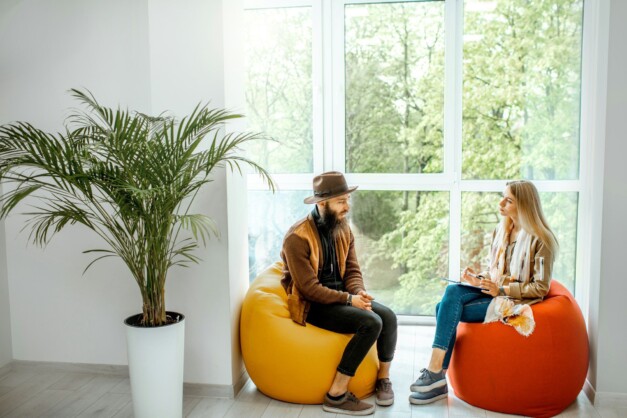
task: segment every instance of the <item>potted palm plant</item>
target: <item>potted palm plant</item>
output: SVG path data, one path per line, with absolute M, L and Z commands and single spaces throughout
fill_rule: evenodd
M 65 132 L 52 135 L 22 121 L 0 126 L 0 179 L 8 187 L 0 199 L 0 218 L 6 218 L 25 198 L 32 209 L 27 212 L 31 241 L 44 247 L 55 234 L 68 225 L 80 224 L 99 235 L 106 242 L 106 247 L 84 251 L 96 255 L 85 271 L 96 261 L 109 257 L 120 257 L 138 286 L 142 299 L 142 312 L 126 319 L 130 374 L 135 417 L 181 416 L 182 409 L 184 315 L 166 311 L 164 289 L 169 268 L 200 262 L 194 251 L 213 234 L 217 235 L 216 224 L 207 216 L 190 212 L 190 207 L 202 186 L 211 181 L 210 175 L 217 166 L 226 165 L 232 170 L 247 164 L 256 170 L 274 191 L 274 186 L 269 174 L 256 163 L 238 154 L 238 149 L 247 142 L 264 139 L 259 135 L 250 133 L 222 134 L 221 129 L 225 122 L 242 116 L 224 110 L 198 105 L 191 114 L 179 120 L 164 115 L 153 117 L 137 112 L 101 106 L 90 92 L 73 89 L 71 93 L 87 109 L 72 111 L 66 122 Z

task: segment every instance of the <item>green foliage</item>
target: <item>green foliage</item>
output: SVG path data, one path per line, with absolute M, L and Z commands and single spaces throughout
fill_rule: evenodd
M 518 0 L 500 0 L 493 11 L 473 12 L 469 6 L 465 16 L 463 108 L 463 177 L 482 179 L 565 179 L 578 177 L 579 99 L 582 2 L 578 0 L 556 0 L 533 2 Z M 437 172 L 442 170 L 442 150 L 444 49 L 435 39 L 441 35 L 443 21 L 437 6 L 415 3 L 368 6 L 368 13 L 359 13 L 347 21 L 347 171 L 370 172 Z M 377 244 L 367 246 L 363 268 L 372 288 L 384 290 L 376 294 L 401 313 L 432 315 L 444 285 L 436 278 L 448 275 L 448 199 L 444 193 L 421 193 L 414 206 L 397 202 L 389 192 L 380 192 L 379 203 L 358 201 L 356 195 L 353 220 Z M 485 270 L 492 231 L 500 219 L 497 209 L 498 193 L 462 193 L 462 244 L 461 265 Z M 563 245 L 553 275 L 572 288 L 574 273 L 577 194 L 550 193 L 542 196 L 547 216 Z M 396 277 L 395 285 L 382 271 L 380 259 L 386 259 Z M 394 213 L 399 214 L 395 227 L 388 224 Z M 366 218 L 357 206 L 367 202 Z M 418 26 L 426 30 L 407 30 Z
M 465 15 L 465 36 L 470 39 L 464 43 L 463 136 L 464 143 L 463 160 L 463 178 L 496 179 L 526 178 L 545 180 L 578 178 L 578 172 L 581 46 L 582 26 L 582 0 L 547 0 L 530 2 L 521 0 L 499 0 L 492 11 L 467 11 Z
M 411 314 L 430 315 L 434 314 L 435 304 L 440 299 L 443 282 L 438 279 L 447 276 L 448 271 L 449 201 L 448 192 L 420 192 L 420 204 L 414 208 L 401 212 L 398 228 L 386 234 L 379 243 L 380 247 L 379 251 L 387 253 L 393 261 L 392 267 L 401 267 L 402 274 L 398 278 L 400 288 L 395 292 L 393 305 L 398 311 Z
M 259 163 L 273 173 L 311 172 L 313 168 L 312 142 L 313 138 L 312 111 L 312 64 L 311 53 L 312 41 L 311 18 L 309 10 L 298 7 L 272 10 L 250 10 L 246 12 L 248 29 L 247 46 L 246 102 L 250 104 L 247 108 L 250 128 L 256 131 L 263 132 L 272 137 L 275 141 L 260 141 L 248 144 L 246 148 L 249 154 L 259 156 Z
M 557 180 L 579 178 L 579 128 L 583 0 L 465 0 L 464 5 L 462 112 L 462 179 L 510 179 Z M 345 5 L 345 141 L 346 171 L 354 173 L 443 173 L 445 61 L 444 2 L 397 2 Z M 448 275 L 449 198 L 447 192 L 361 191 L 353 195 L 352 217 L 360 262 L 368 286 L 378 298 L 402 313 L 432 314 L 444 286 L 439 277 Z M 500 193 L 462 192 L 462 244 L 461 265 L 485 269 L 492 231 L 500 219 L 497 208 Z M 552 275 L 572 289 L 574 281 L 577 205 L 577 193 L 542 193 L 545 213 L 562 246 Z M 291 128 L 283 130 L 284 141 L 301 150 L 298 156 L 288 150 L 274 154 L 288 171 L 299 162 L 309 161 L 311 144 L 287 135 L 304 127 L 301 120 L 311 109 L 302 105 L 301 94 L 310 94 L 310 79 L 305 76 L 306 86 L 285 82 L 282 89 L 268 88 L 267 97 L 282 97 L 299 112 Z M 300 27 L 310 29 L 293 13 L 285 38 L 265 47 L 265 52 L 283 49 L 291 56 L 284 64 L 309 70 L 312 57 L 298 54 L 287 40 Z M 279 73 L 268 77 L 281 77 L 288 72 L 280 67 Z M 250 108 L 257 103 L 249 100 Z
M 418 4 L 414 3 L 393 3 L 347 6 L 345 63 L 346 67 L 346 159 L 348 172 L 414 173 L 442 172 L 443 167 L 444 37 L 442 22 L 444 14 L 444 2 Z
M 139 287 L 143 301 L 143 323 L 147 326 L 157 326 L 165 323 L 164 287 L 168 270 L 174 266 L 187 266 L 200 260 L 193 252 L 213 234 L 218 234 L 215 224 L 207 215 L 189 213 L 190 207 L 201 187 L 210 181 L 210 173 L 218 166 L 226 165 L 239 171 L 241 164 L 249 165 L 261 174 L 272 189 L 273 183 L 266 171 L 256 163 L 237 154 L 237 150 L 244 144 L 262 139 L 259 135 L 249 133 L 220 135 L 220 128 L 229 120 L 242 117 L 223 110 L 198 105 L 191 114 L 178 121 L 168 116 L 151 117 L 140 113 L 102 107 L 89 92 L 71 90 L 72 95 L 89 110 L 71 113 L 65 132 L 52 135 L 24 122 L 0 126 L 0 179 L 10 187 L 0 198 L 0 217 L 4 218 L 26 199 L 33 211 L 27 212 L 31 241 L 44 247 L 55 234 L 68 225 L 81 224 L 99 235 L 109 248 L 84 251 L 101 254 L 86 267 L 101 259 L 117 255 L 126 264 Z M 205 138 L 209 139 L 208 147 L 203 148 Z M 192 236 L 186 236 L 181 230 L 188 230 Z
M 375 241 L 379 239 L 387 232 L 394 229 L 398 223 L 400 215 L 399 208 L 402 203 L 403 197 L 401 192 L 365 191 L 361 191 L 352 195 L 351 210 L 351 217 L 352 221 L 360 230 L 362 234 Z

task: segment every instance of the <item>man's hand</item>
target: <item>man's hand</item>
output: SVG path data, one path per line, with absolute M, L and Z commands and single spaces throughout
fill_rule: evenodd
M 362 290 L 357 293 L 357 294 L 371 301 L 374 300 L 374 297 L 369 294 L 364 290 Z
M 359 292 L 359 294 L 355 295 L 352 296 L 352 303 L 351 301 L 352 306 L 360 309 L 367 310 L 372 310 L 371 299 L 361 294 L 363 292 Z

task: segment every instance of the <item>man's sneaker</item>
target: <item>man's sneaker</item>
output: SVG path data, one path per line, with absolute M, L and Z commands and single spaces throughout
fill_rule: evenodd
M 439 388 L 446 385 L 446 379 L 444 375 L 443 371 L 436 373 L 432 372 L 425 368 L 421 370 L 421 374 L 419 378 L 409 387 L 412 392 L 422 392 L 420 393 L 428 392 L 434 389 Z
M 323 410 L 328 412 L 356 416 L 361 416 L 373 414 L 375 410 L 375 406 L 360 400 L 351 392 L 346 392 L 346 394 L 340 399 L 336 401 L 331 399 L 326 394 L 322 406 Z
M 382 406 L 388 406 L 393 404 L 394 400 L 394 393 L 392 388 L 392 384 L 389 378 L 383 378 L 376 381 L 375 391 L 376 395 L 375 400 L 376 404 Z
M 434 402 L 438 400 L 446 398 L 448 394 L 448 385 L 443 386 L 427 392 L 418 392 L 412 393 L 409 397 L 409 403 L 417 405 L 422 405 Z

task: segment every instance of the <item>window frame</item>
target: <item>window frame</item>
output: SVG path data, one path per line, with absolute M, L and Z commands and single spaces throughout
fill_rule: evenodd
M 313 173 L 281 174 L 272 175 L 280 190 L 310 190 L 313 175 L 325 171 L 334 170 L 345 172 L 345 76 L 333 77 L 334 74 L 345 74 L 344 59 L 344 7 L 348 4 L 397 3 L 401 0 L 244 0 L 242 10 L 293 7 L 312 7 L 313 152 Z M 475 180 L 462 178 L 462 89 L 463 77 L 462 66 L 464 22 L 464 0 L 444 0 L 445 53 L 444 128 L 444 168 L 442 173 L 412 174 L 346 173 L 347 183 L 359 185 L 360 190 L 448 191 L 450 198 L 449 244 L 451 251 L 449 258 L 449 276 L 454 277 L 460 270 L 461 238 L 461 197 L 463 192 L 502 192 L 507 180 Z M 603 145 L 598 142 L 600 117 L 605 110 L 596 107 L 603 75 L 597 59 L 602 53 L 598 47 L 602 40 L 597 30 L 601 0 L 583 0 L 583 20 L 581 66 L 581 88 L 579 158 L 579 178 L 574 180 L 533 180 L 539 192 L 578 192 L 578 213 L 576 239 L 575 296 L 584 312 L 588 311 L 590 280 L 599 261 L 593 250 L 594 242 L 600 242 L 600 231 L 595 231 L 593 214 L 600 211 L 593 200 L 595 187 L 602 183 L 602 171 L 598 167 Z M 248 174 L 247 190 L 267 190 L 266 186 L 256 174 Z M 433 317 L 411 317 L 402 322 L 419 323 L 433 323 Z M 425 0 L 402 0 L 407 2 L 420 2 Z

